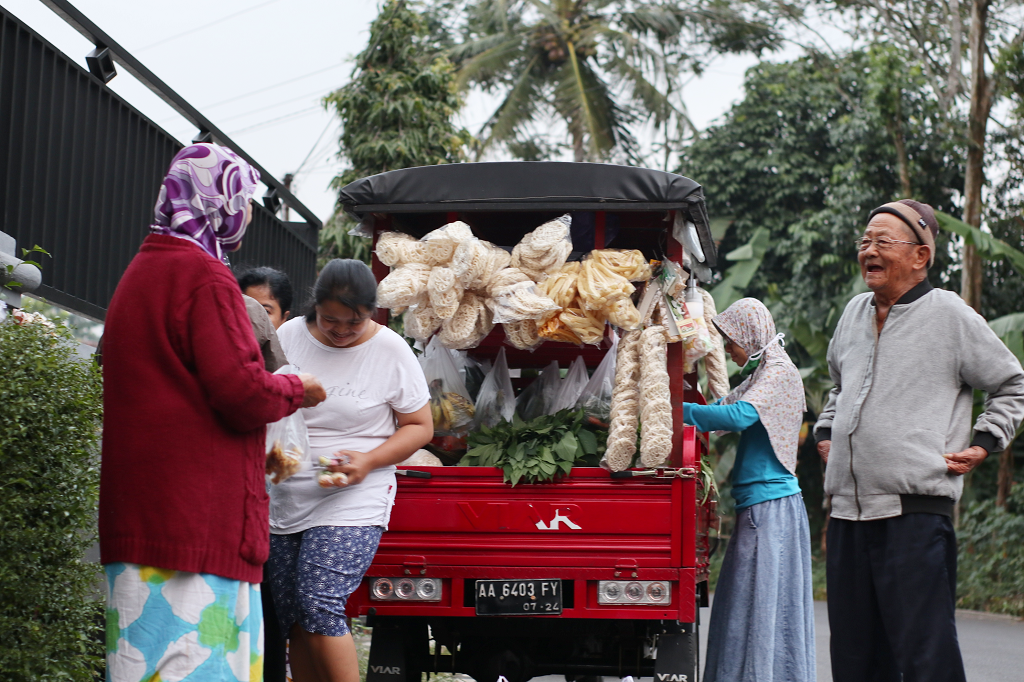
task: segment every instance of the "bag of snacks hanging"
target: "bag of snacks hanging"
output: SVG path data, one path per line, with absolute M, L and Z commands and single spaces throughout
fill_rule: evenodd
M 476 411 L 473 428 L 492 427 L 504 420 L 511 422 L 515 411 L 516 403 L 504 349 L 500 348 L 493 366 L 485 378 L 480 388 L 476 403 Z
M 582 356 L 578 356 L 570 366 L 569 370 L 564 379 L 562 379 L 558 394 L 549 409 L 553 413 L 563 409 L 569 409 L 574 407 L 581 393 L 588 381 L 587 368 Z
M 531 232 L 526 234 L 512 250 L 511 265 L 523 271 L 536 282 L 543 282 L 547 277 L 560 269 L 565 263 L 572 251 L 571 227 L 571 216 L 566 214 L 541 225 Z
M 434 337 L 429 343 L 424 354 L 420 360 L 429 389 L 429 403 L 434 425 L 435 435 L 458 435 L 467 431 L 475 413 L 475 409 L 460 375 L 451 351 L 442 345 L 438 337 Z
M 308 431 L 301 409 L 292 414 L 267 426 L 266 435 L 266 475 L 270 483 L 279 484 L 301 470 L 304 464 L 309 461 L 310 453 Z M 277 370 L 274 374 L 300 374 L 292 365 L 285 365 Z
M 528 387 L 521 392 L 516 401 L 516 412 L 522 420 L 527 421 L 552 413 L 551 408 L 560 388 L 560 372 L 557 361 L 552 361 Z
M 618 349 L 618 336 L 613 333 L 611 346 L 583 389 L 578 398 L 575 405 L 576 409 L 583 409 L 589 424 L 603 428 L 608 428 L 610 415 L 612 397 L 615 385 L 616 356 Z

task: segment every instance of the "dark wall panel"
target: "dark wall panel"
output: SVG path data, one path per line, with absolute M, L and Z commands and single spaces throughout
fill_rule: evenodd
M 121 275 L 147 233 L 160 182 L 172 157 L 182 145 L 89 73 L 0 7 L 0 230 L 16 237 L 19 247 L 43 246 L 53 257 L 43 259 L 43 286 L 38 293 L 58 304 L 101 320 Z M 259 205 L 249 232 L 233 261 L 277 266 L 290 274 L 301 302 L 315 274 L 316 227 L 283 222 Z

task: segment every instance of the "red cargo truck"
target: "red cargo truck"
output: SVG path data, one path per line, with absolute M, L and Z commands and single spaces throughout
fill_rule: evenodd
M 426 672 L 459 672 L 489 682 L 503 674 L 510 682 L 523 682 L 537 675 L 562 674 L 568 682 L 605 676 L 654 676 L 657 682 L 696 682 L 698 607 L 706 606 L 710 532 L 715 520 L 714 502 L 699 485 L 700 463 L 707 439 L 682 423 L 682 401 L 703 402 L 695 375 L 684 376 L 681 344 L 667 346 L 674 426 L 673 454 L 664 468 L 611 473 L 598 467 L 579 467 L 551 483 L 508 485 L 500 469 L 480 467 L 403 467 L 390 524 L 364 581 L 348 602 L 349 616 L 365 616 L 373 630 L 367 682 L 412 682 Z M 649 257 L 681 260 L 682 247 L 672 236 L 677 214 L 693 228 L 703 262 L 693 268 L 698 275 L 716 263 L 701 187 L 688 178 L 652 170 L 596 164 L 550 163 L 484 163 L 427 167 L 388 172 L 352 183 L 341 192 L 342 203 L 370 235 L 396 229 L 418 237 L 455 219 L 468 223 L 478 237 L 509 248 L 536 226 L 567 211 L 573 218 L 573 243 L 578 256 L 595 248 L 638 248 Z M 581 353 L 592 370 L 608 349 L 547 342 L 531 353 L 505 347 L 510 367 L 539 368 L 556 358 L 564 368 Z M 500 326 L 470 354 L 491 359 L 505 339 Z M 380 280 L 389 270 L 374 260 L 374 270 Z

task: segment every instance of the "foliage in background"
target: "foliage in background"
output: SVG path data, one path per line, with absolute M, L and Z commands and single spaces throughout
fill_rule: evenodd
M 1024 617 L 1024 485 L 1018 484 L 1012 490 L 1005 509 L 996 507 L 993 499 L 972 503 L 962 516 L 957 533 L 960 552 L 958 571 L 958 607 L 992 611 Z
M 770 237 L 763 261 L 743 293 L 776 304 L 771 307 L 781 328 L 803 316 L 814 330 L 829 334 L 838 317 L 834 301 L 848 293 L 859 271 L 854 244 L 871 209 L 901 195 L 894 140 L 886 124 L 887 115 L 879 104 L 881 81 L 895 77 L 905 120 L 902 133 L 915 197 L 947 212 L 953 209 L 954 189 L 962 185 L 959 150 L 935 130 L 936 106 L 927 93 L 918 67 L 906 61 L 896 70 L 892 61 L 903 58 L 888 48 L 878 48 L 835 59 L 817 55 L 782 64 L 761 63 L 747 71 L 744 99 L 732 107 L 722 124 L 710 128 L 684 153 L 679 171 L 702 182 L 711 214 L 734 217 L 719 251 L 727 253 L 749 242 L 759 228 L 767 229 Z M 940 238 L 933 281 L 936 285 L 956 276 L 947 248 L 948 238 Z
M 463 103 L 455 87 L 454 67 L 443 54 L 426 17 L 404 0 L 389 0 L 382 4 L 379 15 L 371 25 L 368 45 L 356 58 L 356 65 L 351 81 L 326 97 L 324 101 L 342 121 L 338 155 L 346 163 L 346 169 L 333 180 L 331 185 L 336 191 L 358 178 L 401 168 L 459 162 L 465 159 L 465 148 L 473 139 L 468 132 L 453 125 L 452 120 Z M 320 261 L 336 257 L 366 258 L 368 253 L 365 239 L 347 234 L 353 224 L 339 209 L 321 233 Z
M 555 135 L 567 135 L 575 161 L 637 161 L 641 155 L 634 129 L 637 123 L 650 123 L 660 140 L 661 153 L 666 163 L 691 127 L 682 101 L 680 83 L 688 73 L 700 73 L 713 54 L 752 52 L 757 54 L 777 47 L 780 40 L 773 14 L 755 4 L 728 0 L 595 1 L 577 0 L 468 0 L 459 16 L 462 21 L 452 30 L 463 35 L 463 42 L 451 50 L 452 59 L 459 65 L 459 81 L 462 86 L 474 85 L 501 98 L 501 102 L 479 133 L 484 145 L 499 143 L 519 158 L 540 160 L 561 148 Z M 565 127 L 552 134 L 550 123 L 556 121 Z
M 93 543 L 99 478 L 98 433 L 101 421 L 101 382 L 93 363 L 81 360 L 76 353 L 77 344 L 67 329 L 37 323 L 21 326 L 9 321 L 0 324 L 0 366 L 4 367 L 0 401 L 0 459 L 4 474 L 0 494 L 0 633 L 0 678 L 14 682 L 44 680 L 94 680 L 94 670 L 101 669 L 102 653 L 99 634 L 103 604 L 89 600 L 98 568 L 83 561 L 84 551 Z
M 595 466 L 604 449 L 605 430 L 591 431 L 586 428 L 584 411 L 567 409 L 524 422 L 516 413 L 511 423 L 504 419 L 493 427 L 483 427 L 470 433 L 467 439 L 468 449 L 459 466 L 490 466 L 503 468 L 505 481 L 514 485 L 524 480 L 529 483 L 549 481 L 568 473 L 574 464 L 585 466 Z
M 962 188 L 964 148 L 949 131 L 960 124 L 956 107 L 943 111 L 919 61 L 891 46 L 878 46 L 834 59 L 817 54 L 785 64 L 760 64 L 747 72 L 746 97 L 732 108 L 721 125 L 712 127 L 683 154 L 680 171 L 703 183 L 712 215 L 729 216 L 731 224 L 719 249 L 734 261 L 714 291 L 719 310 L 740 295 L 760 297 L 772 310 L 780 330 L 786 333 L 787 349 L 802 372 L 811 420 L 822 408 L 832 385 L 826 362 L 827 347 L 839 317 L 852 296 L 865 291 L 851 241 L 862 232 L 869 209 L 909 193 L 948 214 L 960 215 L 956 201 Z M 943 214 L 936 264 L 929 273 L 934 285 L 957 291 L 960 277 L 959 251 L 965 240 L 977 246 L 985 260 L 984 313 L 991 319 L 999 315 L 1000 335 L 1012 350 L 1022 344 L 1011 327 L 1024 300 L 1024 278 L 1018 268 L 1024 256 L 1024 197 L 1024 146 L 1020 142 L 1021 123 L 1014 121 L 997 147 L 1006 167 L 993 184 L 987 218 L 990 235 Z M 801 448 L 798 472 L 814 534 L 823 528 L 825 516 L 821 464 L 811 444 Z M 966 478 L 964 503 L 993 499 L 1006 482 L 998 473 L 1000 457 L 992 456 Z M 732 467 L 732 442 L 714 439 L 719 482 Z M 961 552 L 962 566 L 971 575 L 976 556 Z M 1024 443 L 1017 443 L 1017 471 Z
M 33 298 L 29 295 L 25 295 L 22 300 L 24 310 L 28 312 L 39 313 L 52 322 L 67 327 L 78 342 L 95 349 L 103 333 L 104 326 L 102 322 L 97 322 L 53 305 L 42 299 Z
M 317 259 L 317 266 L 318 272 L 328 262 L 335 258 L 347 258 L 360 260 L 369 265 L 371 264 L 372 239 L 350 234 L 355 224 L 351 218 L 339 210 L 334 213 L 324 224 L 320 232 Z
M 1004 128 L 1001 102 L 1016 103 L 1019 118 L 1024 70 L 1024 6 L 1015 1 L 969 0 L 950 2 L 943 0 L 892 0 L 882 3 L 875 0 L 827 0 L 821 4 L 840 9 L 829 14 L 855 39 L 866 37 L 875 44 L 888 44 L 905 53 L 921 71 L 938 107 L 940 132 L 958 140 L 964 148 L 964 183 L 959 196 L 964 222 L 980 228 L 985 218 L 987 200 L 982 190 L 1000 170 L 1002 158 L 993 153 L 993 127 Z M 961 272 L 960 293 L 967 303 L 980 312 L 983 308 L 984 270 L 981 257 L 973 244 L 965 244 L 960 255 Z

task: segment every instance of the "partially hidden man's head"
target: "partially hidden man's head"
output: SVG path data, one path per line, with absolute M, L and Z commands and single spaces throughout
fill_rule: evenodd
M 858 247 L 858 259 L 864 281 L 871 290 L 877 292 L 905 290 L 925 278 L 927 270 L 934 262 L 935 252 L 935 239 L 938 232 L 938 224 L 932 206 L 912 200 L 902 200 L 885 204 L 875 209 L 870 213 L 867 227 L 860 239 Z

